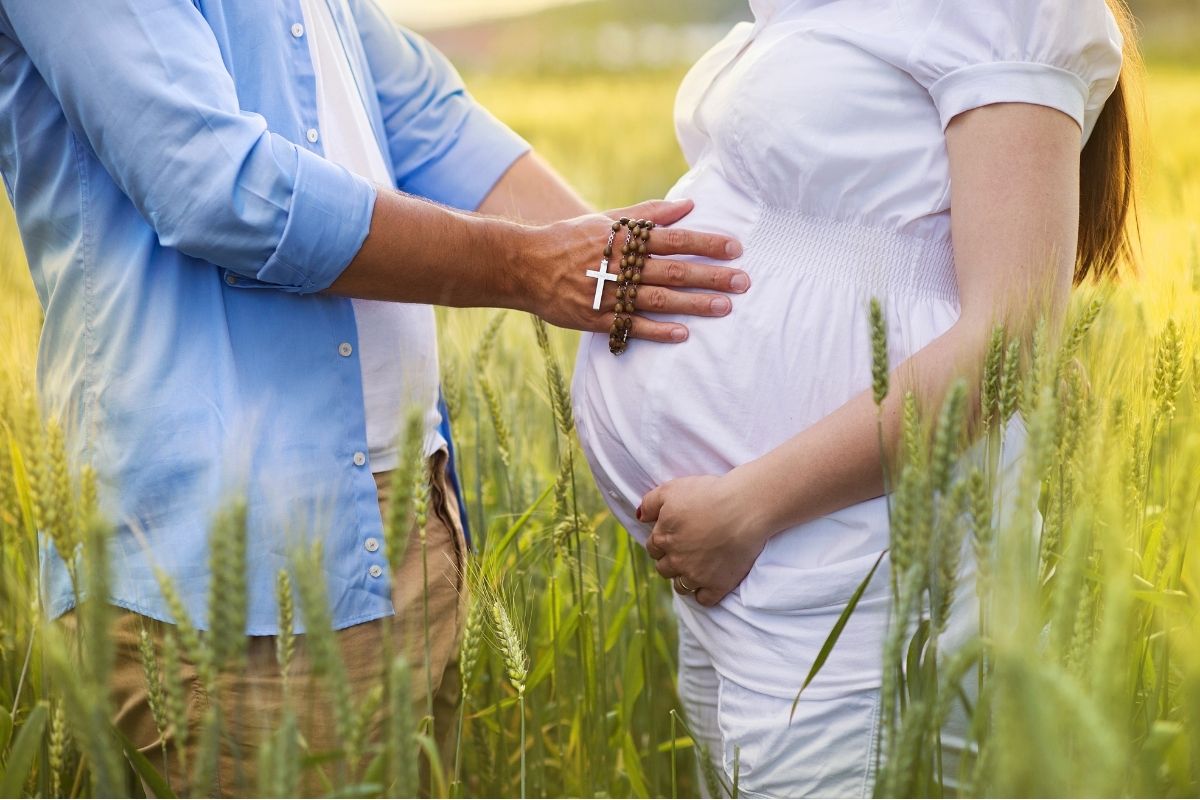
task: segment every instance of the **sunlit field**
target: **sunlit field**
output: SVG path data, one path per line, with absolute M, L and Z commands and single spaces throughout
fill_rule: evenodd
M 1142 264 L 1117 286 L 1080 289 L 1061 346 L 1047 330 L 1028 343 L 996 335 L 984 375 L 984 445 L 964 446 L 965 409 L 951 400 L 935 419 L 910 420 L 904 465 L 894 476 L 892 571 L 895 617 L 886 653 L 878 795 L 937 795 L 951 782 L 968 795 L 1197 795 L 1200 791 L 1200 621 L 1196 616 L 1200 586 L 1200 243 L 1200 71 L 1164 67 L 1150 70 L 1143 149 Z M 736 779 L 700 771 L 674 689 L 675 637 L 669 587 L 607 514 L 576 445 L 567 393 L 576 337 L 559 331 L 541 332 L 525 314 L 484 311 L 440 312 L 442 364 L 476 548 L 471 614 L 462 652 L 464 701 L 451 763 L 434 763 L 431 791 L 436 796 L 694 796 L 706 780 L 711 791 L 737 792 Z M 69 647 L 38 602 L 35 531 L 81 548 L 80 584 L 102 588 L 105 521 L 94 518 L 86 469 L 62 463 L 57 426 L 35 416 L 32 392 L 39 312 L 12 223 L 5 217 L 0 238 L 0 796 L 210 794 L 212 767 L 202 747 L 185 785 L 165 785 L 162 758 L 138 756 L 110 731 L 103 690 L 109 656 L 103 604 L 84 603 L 81 638 Z M 618 123 L 613 110 L 626 107 L 631 77 L 466 77 L 477 97 L 524 136 L 601 209 L 662 195 L 683 170 L 670 123 L 679 72 L 637 76 L 638 117 Z M 355 796 L 406 796 L 416 791 L 414 762 L 429 750 L 427 721 L 400 713 L 382 742 L 363 741 L 355 722 L 367 716 L 333 690 L 330 713 L 346 722 L 347 746 L 334 753 L 309 752 L 286 714 L 252 766 L 250 792 L 285 797 L 304 785 Z M 996 520 L 992 490 L 1002 419 L 1019 411 L 1029 427 L 1029 452 L 1013 507 L 1041 508 L 1038 552 L 1014 544 L 1013 531 L 1031 519 Z M 184 629 L 166 653 L 146 648 L 147 671 L 161 702 L 160 729 L 168 739 L 182 732 L 172 666 L 182 660 L 209 665 L 213 684 L 221 681 L 212 643 L 231 632 L 194 633 Z M 967 541 L 980 562 L 982 636 L 959 653 L 938 647 L 945 607 L 953 593 L 953 559 Z M 938 753 L 939 723 L 958 703 L 968 685 L 974 751 L 956 776 L 945 774 Z M 368 702 L 387 703 L 424 675 L 418 664 L 394 667 Z M 821 654 L 798 658 L 793 689 L 798 692 Z M 208 720 L 186 735 L 216 742 L 221 722 Z M 292 581 L 303 587 L 312 561 L 298 556 Z M 361 781 L 348 785 L 352 762 L 366 766 Z M 337 664 L 326 664 L 325 679 L 336 681 Z M 322 600 L 300 592 L 300 607 Z M 224 668 L 237 669 L 236 645 Z

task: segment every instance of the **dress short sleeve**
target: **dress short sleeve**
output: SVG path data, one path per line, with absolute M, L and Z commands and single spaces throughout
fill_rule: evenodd
M 930 93 L 939 112 L 944 129 L 957 114 L 994 103 L 1021 102 L 1052 107 L 1072 117 L 1081 128 L 1086 143 L 1104 105 L 1115 88 L 1121 70 L 1123 41 L 1119 26 L 1104 0 L 982 0 L 968 3 L 961 0 L 921 0 L 909 6 L 916 41 L 908 57 L 908 70 Z

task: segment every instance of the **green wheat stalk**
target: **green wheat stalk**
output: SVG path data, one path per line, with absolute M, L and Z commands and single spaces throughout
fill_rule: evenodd
M 520 718 L 520 778 L 521 798 L 526 798 L 526 761 L 525 700 L 526 680 L 528 676 L 528 660 L 521 637 L 502 601 L 497 599 L 490 605 L 491 619 L 498 649 L 504 662 L 507 677 L 518 695 L 518 706 Z
M 411 670 L 404 656 L 398 656 L 391 662 L 387 674 L 389 709 L 387 728 L 387 751 L 388 785 L 393 797 L 416 797 L 419 787 L 418 764 L 416 737 L 416 724 L 413 713 Z
M 296 646 L 295 623 L 294 591 L 290 575 L 286 569 L 279 569 L 276 579 L 276 597 L 278 613 L 278 633 L 276 637 L 276 660 L 279 667 L 284 697 L 290 697 L 290 669 L 295 653 Z
M 227 505 L 217 516 L 210 533 L 210 558 L 209 621 L 214 669 L 236 668 L 244 659 L 246 645 L 247 595 L 247 564 L 246 560 L 247 508 L 245 500 L 239 497 Z

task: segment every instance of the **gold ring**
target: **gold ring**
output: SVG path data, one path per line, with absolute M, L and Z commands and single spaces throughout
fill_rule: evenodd
M 682 589 L 687 593 L 693 594 L 698 590 L 688 586 L 684 581 L 681 576 L 677 576 L 675 580 L 678 587 Z

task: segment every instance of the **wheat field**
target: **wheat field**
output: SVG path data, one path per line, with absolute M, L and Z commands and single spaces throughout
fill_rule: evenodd
M 1010 341 L 998 330 L 983 373 L 984 448 L 966 449 L 961 389 L 932 420 L 911 416 L 893 494 L 893 634 L 880 655 L 886 681 L 877 795 L 940 795 L 951 782 L 967 795 L 1194 796 L 1200 792 L 1200 621 L 1197 616 L 1200 473 L 1200 136 L 1200 71 L 1155 65 L 1147 80 L 1141 269 L 1114 286 L 1078 289 L 1062 344 L 1045 328 L 1031 342 Z M 452 761 L 433 764 L 429 791 L 436 796 L 694 796 L 701 787 L 737 794 L 736 780 L 700 769 L 674 689 L 674 631 L 669 588 L 606 512 L 575 444 L 567 389 L 576 338 L 512 312 L 440 311 L 442 366 L 475 540 L 472 609 L 462 652 L 464 701 Z M 160 765 L 131 751 L 111 729 L 104 690 L 110 656 L 104 604 L 83 603 L 79 645 L 68 647 L 37 601 L 36 530 L 81 549 L 77 580 L 99 593 L 105 584 L 105 521 L 95 518 L 86 465 L 63 463 L 57 427 L 33 412 L 32 387 L 40 312 L 8 216 L 0 226 L 0 796 L 204 795 L 212 790 L 210 762 L 202 749 L 185 785 L 167 785 Z M 671 70 L 637 78 L 644 115 L 635 134 L 614 135 L 608 110 L 619 106 L 625 89 L 611 76 L 467 77 L 476 96 L 529 140 L 600 208 L 662 195 L 684 168 L 671 133 L 671 102 L 680 74 Z M 266 744 L 251 788 L 263 796 L 292 796 L 316 772 L 330 795 L 407 796 L 417 791 L 416 760 L 429 749 L 426 722 L 398 712 L 383 742 L 364 742 L 355 725 L 362 712 L 331 691 L 332 713 L 345 724 L 346 746 L 333 753 L 308 752 L 285 714 Z M 219 720 L 189 733 L 176 708 L 171 666 L 182 660 L 208 665 L 219 682 L 215 651 L 236 668 L 237 632 L 180 630 L 161 651 L 146 649 L 147 674 L 159 692 L 164 735 L 219 736 Z M 1037 553 L 1013 545 L 1009 529 L 1029 520 L 996 521 L 991 489 L 1002 418 L 1022 413 L 1031 437 L 1017 505 L 1042 510 Z M 947 564 L 967 540 L 979 559 L 982 636 L 959 652 L 938 648 L 945 604 L 955 591 Z M 975 756 L 953 777 L 942 772 L 937 730 L 968 681 L 976 688 L 969 710 Z M 374 702 L 390 702 L 421 667 L 390 663 Z M 338 780 L 352 758 L 370 765 L 353 785 Z M 815 652 L 796 665 L 795 691 L 821 659 Z M 303 587 L 312 560 L 298 556 L 290 580 Z M 223 541 L 237 564 L 236 524 Z

